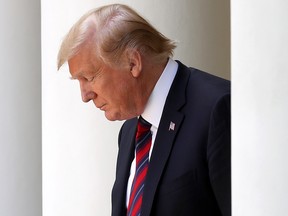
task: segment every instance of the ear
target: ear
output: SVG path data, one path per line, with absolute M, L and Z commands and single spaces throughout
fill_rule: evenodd
M 128 55 L 129 61 L 130 71 L 133 77 L 137 78 L 138 77 L 139 77 L 142 71 L 142 58 L 140 53 L 138 52 L 140 51 L 134 50 L 130 50 Z

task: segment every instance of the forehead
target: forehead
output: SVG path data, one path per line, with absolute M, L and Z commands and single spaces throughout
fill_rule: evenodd
M 96 70 L 96 65 L 100 66 L 100 62 L 96 56 L 95 54 L 92 54 L 91 49 L 81 49 L 77 54 L 68 60 L 68 64 L 70 73 L 71 73 L 72 77 L 76 78 L 80 76 L 82 76 L 88 73 L 91 73 Z

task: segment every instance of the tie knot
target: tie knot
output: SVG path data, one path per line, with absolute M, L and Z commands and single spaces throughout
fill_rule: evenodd
M 141 137 L 150 132 L 150 129 L 152 125 L 140 116 L 138 120 L 137 130 L 136 139 L 140 139 L 139 138 L 141 139 Z

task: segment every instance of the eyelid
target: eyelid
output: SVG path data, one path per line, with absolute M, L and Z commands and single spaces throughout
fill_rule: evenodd
M 86 78 L 88 82 L 89 81 L 90 82 L 94 80 L 95 76 L 91 76 L 93 77 Z
M 73 77 L 69 77 L 71 81 L 72 80 L 76 80 L 85 79 L 86 81 L 90 81 L 89 82 L 94 80 L 95 76 L 87 78 L 85 77 L 79 78 Z

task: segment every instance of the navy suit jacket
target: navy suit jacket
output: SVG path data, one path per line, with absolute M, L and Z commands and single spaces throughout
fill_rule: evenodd
M 179 62 L 178 70 L 167 97 L 157 133 L 146 179 L 143 196 L 141 216 L 221 216 L 231 216 L 231 161 L 230 98 L 230 82 L 193 68 L 189 68 Z M 137 122 L 137 118 L 133 118 L 124 123 L 119 134 L 119 148 L 116 171 L 116 178 L 112 192 L 112 216 L 126 216 L 126 192 L 131 163 L 134 157 L 134 144 Z M 174 130 L 170 128 L 171 122 L 175 124 Z

